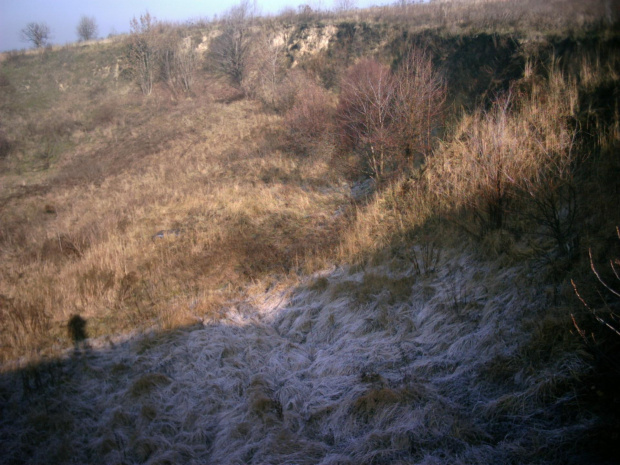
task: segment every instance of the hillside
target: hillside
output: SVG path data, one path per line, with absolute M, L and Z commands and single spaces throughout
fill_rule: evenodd
M 0 65 L 0 437 L 4 450 L 0 463 L 425 463 L 613 463 L 618 429 L 618 302 L 620 131 L 620 39 L 614 2 L 529 2 L 434 2 L 328 14 L 302 9 L 275 17 L 254 17 L 240 4 L 217 22 L 168 24 L 146 15 L 134 21 L 131 34 L 92 43 L 4 54 Z

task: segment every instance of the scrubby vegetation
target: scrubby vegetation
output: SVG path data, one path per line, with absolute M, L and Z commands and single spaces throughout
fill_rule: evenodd
M 272 18 L 256 17 L 244 3 L 216 22 L 174 25 L 146 15 L 132 20 L 132 34 L 99 42 L 2 55 L 0 75 L 0 403 L 4 463 L 611 463 L 619 431 L 618 291 L 620 135 L 620 44 L 615 1 L 436 2 L 327 13 L 304 8 Z

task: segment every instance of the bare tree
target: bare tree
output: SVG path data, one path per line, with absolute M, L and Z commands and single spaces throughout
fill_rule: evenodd
M 271 25 L 271 29 L 263 34 L 256 38 L 257 47 L 253 55 L 252 69 L 255 76 L 254 91 L 257 97 L 266 105 L 274 109 L 278 107 L 280 89 L 279 88 L 286 74 L 287 59 L 286 56 L 286 36 L 278 36 L 276 28 Z
M 169 30 L 163 36 L 159 38 L 157 46 L 160 64 L 161 78 L 174 93 L 176 89 L 175 57 L 177 50 L 177 38 L 173 31 Z
M 86 41 L 90 40 L 95 39 L 98 33 L 98 27 L 94 17 L 82 16 L 77 26 L 76 30 L 78 37 L 80 41 Z
M 298 6 L 298 18 L 302 21 L 309 21 L 312 17 L 314 13 L 314 12 L 311 6 L 307 4 L 303 4 Z
M 32 22 L 27 24 L 25 28 L 20 31 L 20 37 L 22 41 L 27 42 L 31 42 L 36 48 L 40 48 L 45 46 L 48 42 L 50 38 L 51 33 L 49 28 L 46 23 L 42 22 Z
M 335 0 L 334 4 L 334 8 L 336 12 L 346 12 L 355 9 L 356 5 L 356 1 L 354 0 Z
M 406 55 L 405 59 L 396 74 L 395 82 L 397 98 L 395 111 L 398 122 L 398 132 L 401 138 L 400 144 L 402 148 L 405 161 L 411 161 L 417 158 L 422 160 L 430 154 L 437 130 L 443 126 L 444 110 L 447 89 L 443 80 L 434 69 L 429 53 L 422 49 L 415 48 Z
M 344 146 L 354 150 L 359 150 L 364 153 L 369 166 L 371 176 L 381 179 L 387 168 L 386 163 L 390 154 L 394 149 L 396 141 L 395 134 L 393 130 L 395 89 L 394 80 L 389 68 L 372 59 L 364 59 L 347 71 L 341 84 L 341 91 L 337 114 L 338 121 L 340 125 Z
M 247 72 L 251 55 L 252 40 L 251 27 L 253 17 L 252 8 L 248 0 L 245 0 L 240 3 L 229 10 L 224 17 L 222 26 L 223 32 L 213 41 L 210 52 L 212 60 L 217 70 L 230 78 L 234 85 L 240 86 Z
M 430 56 L 422 50 L 415 49 L 406 55 L 404 62 L 396 72 L 372 59 L 365 59 L 348 69 L 341 83 L 341 92 L 337 114 L 344 148 L 363 153 L 369 166 L 370 174 L 379 179 L 390 171 L 402 170 L 417 157 L 423 159 L 430 153 L 439 128 L 443 122 L 443 106 L 446 96 L 445 84 L 433 68 Z
M 130 27 L 131 31 L 129 47 L 129 59 L 133 66 L 142 92 L 146 95 L 150 95 L 155 80 L 158 63 L 158 53 L 155 41 L 155 30 L 156 20 L 147 12 L 140 16 L 139 20 L 134 17 L 130 22 Z
M 177 78 L 185 92 L 189 92 L 193 84 L 195 72 L 198 64 L 198 56 L 192 44 L 191 38 L 188 37 L 179 43 L 177 47 L 177 52 L 175 56 L 175 66 Z

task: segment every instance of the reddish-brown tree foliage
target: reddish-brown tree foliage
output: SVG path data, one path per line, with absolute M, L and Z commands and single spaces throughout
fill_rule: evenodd
M 371 176 L 378 178 L 383 176 L 389 156 L 397 147 L 397 139 L 395 135 L 394 127 L 396 88 L 393 76 L 389 68 L 373 59 L 364 59 L 347 70 L 341 84 L 341 91 L 337 114 L 343 146 L 349 149 L 361 151 L 365 156 Z
M 346 150 L 359 152 L 364 157 L 369 174 L 378 179 L 390 172 L 399 171 L 416 160 L 423 160 L 430 152 L 443 122 L 443 107 L 446 91 L 443 81 L 434 69 L 429 55 L 424 50 L 414 49 L 408 54 L 400 68 L 394 73 L 386 66 L 373 59 L 365 59 L 348 69 L 341 82 L 341 93 L 337 113 L 337 118 L 341 135 L 341 146 Z
M 316 144 L 327 137 L 331 137 L 332 129 L 333 110 L 328 93 L 321 87 L 306 76 L 297 78 L 298 84 L 302 84 L 299 89 L 292 106 L 285 114 L 285 123 L 296 146 L 306 153 Z
M 406 57 L 395 76 L 396 96 L 396 107 L 394 111 L 396 116 L 400 145 L 403 150 L 405 161 L 422 160 L 430 154 L 437 133 L 443 125 L 444 111 L 444 103 L 446 99 L 446 87 L 444 81 L 434 69 L 429 53 L 422 49 L 414 48 Z

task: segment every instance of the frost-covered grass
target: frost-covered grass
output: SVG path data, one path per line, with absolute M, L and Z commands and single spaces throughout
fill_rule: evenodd
M 94 340 L 91 348 L 37 368 L 4 374 L 1 379 L 3 463 L 171 463 L 254 464 L 473 463 L 583 463 L 578 438 L 593 422 L 575 403 L 575 384 L 588 367 L 570 340 L 561 340 L 567 315 L 553 315 L 535 275 L 522 266 L 500 268 L 466 253 L 447 250 L 434 273 L 416 274 L 414 268 L 395 273 L 384 265 L 357 272 L 347 268 L 332 269 L 314 277 L 295 289 L 282 289 L 228 309 L 225 319 L 111 343 Z M 408 286 L 384 286 L 376 292 L 360 292 L 369 273 L 384 282 L 409 282 Z

